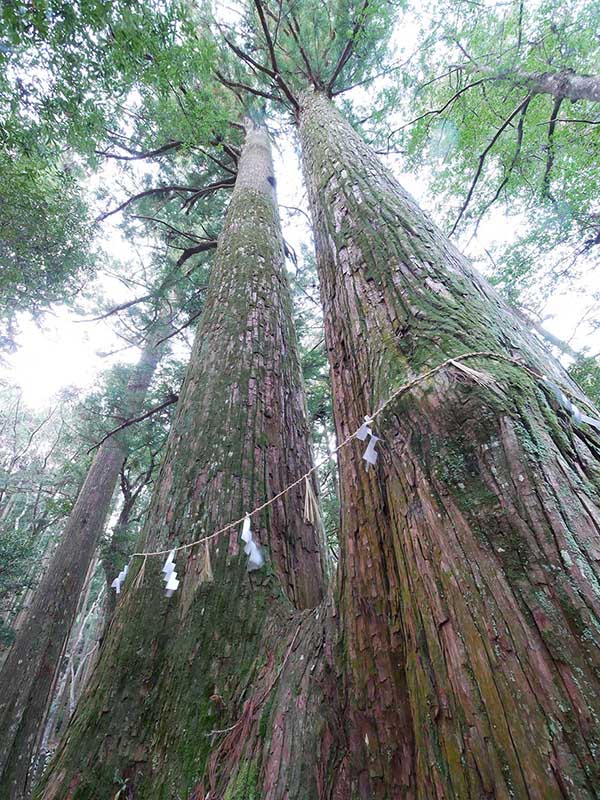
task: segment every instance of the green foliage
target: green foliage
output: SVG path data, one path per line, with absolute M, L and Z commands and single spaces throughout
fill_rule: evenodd
M 383 95 L 384 106 L 400 108 L 404 121 L 390 131 L 380 146 L 403 153 L 412 170 L 431 169 L 432 177 L 430 190 L 443 224 L 462 233 L 476 233 L 481 222 L 489 222 L 491 210 L 499 205 L 510 215 L 507 228 L 519 232 L 514 243 L 503 243 L 495 249 L 499 284 L 508 292 L 519 296 L 535 282 L 538 302 L 556 288 L 558 282 L 574 278 L 577 263 L 595 264 L 600 233 L 596 167 L 600 153 L 600 128 L 597 124 L 597 104 L 582 100 L 575 102 L 546 94 L 536 94 L 523 76 L 540 73 L 597 74 L 600 49 L 595 33 L 600 23 L 598 7 L 573 0 L 558 5 L 552 0 L 541 2 L 481 3 L 473 15 L 461 0 L 439 0 L 422 20 L 418 33 L 419 47 L 401 86 L 387 86 Z M 528 293 L 529 303 L 536 293 Z M 414 18 L 416 8 L 408 12 Z
M 212 51 L 208 39 L 190 28 L 182 5 L 176 2 L 104 2 L 100 0 L 81 0 L 72 4 L 51 0 L 47 2 L 26 3 L 6 2 L 2 11 L 6 40 L 1 55 L 5 76 L 0 93 L 0 105 L 11 112 L 3 132 L 30 143 L 41 132 L 45 146 L 66 142 L 80 153 L 92 156 L 98 141 L 105 139 L 107 129 L 117 130 L 125 113 L 134 124 L 135 112 L 124 107 L 130 92 L 137 92 L 141 111 L 148 102 L 148 117 L 140 121 L 147 128 L 149 119 L 155 122 L 149 134 L 155 135 L 165 117 L 171 126 L 174 116 L 167 111 L 178 102 L 180 127 L 169 134 L 184 134 L 186 140 L 195 142 L 202 131 L 212 130 L 219 118 L 207 79 L 211 67 Z M 189 82 L 195 89 L 188 99 L 182 86 Z
M 596 406 L 600 406 L 600 365 L 596 356 L 591 356 L 581 355 L 569 368 L 569 372 L 571 376 L 579 385 L 587 396 Z
M 18 605 L 13 608 L 12 602 L 23 590 L 36 585 L 42 564 L 42 558 L 47 549 L 52 547 L 73 505 L 86 465 L 86 459 L 81 457 L 78 438 L 73 436 L 67 422 L 73 411 L 73 402 L 66 397 L 59 401 L 52 410 L 45 412 L 32 412 L 22 402 L 19 391 L 5 385 L 0 392 L 0 615 L 9 622 Z M 5 643 L 10 641 L 9 624 L 0 629 L 0 635 Z
M 395 15 L 404 5 L 404 0 L 338 0 L 325 5 L 319 0 L 283 1 L 279 2 L 262 2 L 264 25 L 255 3 L 248 3 L 234 29 L 221 36 L 222 51 L 228 77 L 239 83 L 255 86 L 262 98 L 266 96 L 287 104 L 290 98 L 283 85 L 294 95 L 310 87 L 332 94 L 338 94 L 352 87 L 366 83 L 379 73 L 389 58 L 389 41 Z M 230 49 L 236 53 L 245 52 L 254 63 L 246 58 L 232 58 Z M 243 101 L 252 106 L 252 94 L 243 94 Z M 253 102 L 264 106 L 264 99 Z M 256 62 L 266 69 L 256 69 Z M 280 79 L 272 77 L 275 71 Z
M 0 326 L 0 344 L 11 347 L 16 315 L 23 310 L 37 315 L 50 305 L 77 294 L 80 283 L 85 281 L 91 272 L 91 259 L 89 253 L 91 230 L 86 209 L 75 175 L 68 169 L 59 169 L 46 164 L 33 157 L 24 156 L 13 159 L 9 153 L 0 151 L 0 175 L 3 186 L 0 202 Z

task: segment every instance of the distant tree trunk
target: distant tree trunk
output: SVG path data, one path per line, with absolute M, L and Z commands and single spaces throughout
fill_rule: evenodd
M 112 797 L 119 787 L 135 800 L 186 797 L 195 786 L 194 796 L 217 797 L 262 799 L 316 797 L 321 751 L 332 752 L 331 736 L 323 738 L 320 717 L 327 675 L 316 655 L 323 650 L 325 614 L 319 606 L 324 594 L 324 558 L 321 531 L 303 521 L 303 485 L 252 518 L 254 537 L 262 546 L 268 562 L 261 570 L 248 574 L 238 525 L 209 544 L 176 553 L 175 562 L 181 585 L 173 597 L 166 599 L 160 570 L 166 556 L 134 561 L 101 650 L 100 659 L 56 757 L 35 796 L 50 799 Z M 191 360 L 142 537 L 144 550 L 168 548 L 206 536 L 268 499 L 310 468 L 308 430 L 275 197 L 269 142 L 265 130 L 248 125 L 236 185 L 219 242 Z M 308 689 L 311 677 L 324 679 L 318 686 Z M 293 754 L 293 762 L 286 769 L 281 762 Z
M 98 644 L 104 628 L 104 613 L 105 589 L 104 584 L 90 605 L 89 602 L 92 585 L 98 562 L 94 560 L 88 575 L 87 586 L 82 593 L 77 621 L 73 627 L 66 650 L 66 655 L 48 716 L 45 725 L 38 756 L 42 760 L 46 760 L 48 756 L 57 746 L 60 734 L 67 724 L 74 711 L 79 693 L 84 685 L 98 648 Z
M 36 592 L 0 674 L 0 796 L 9 800 L 20 800 L 28 795 L 28 774 L 50 701 L 58 669 L 77 609 L 82 588 L 106 521 L 119 473 L 125 454 L 117 437 L 110 437 L 97 451 L 57 547 Z M 128 385 L 128 394 L 124 414 L 129 417 L 139 412 L 162 352 L 155 337 L 145 349 Z M 162 323 L 161 337 L 165 335 Z
M 551 392 L 520 367 L 483 358 L 468 364 L 485 375 L 479 378 L 452 367 L 399 398 L 378 417 L 373 428 L 380 437 L 378 465 L 367 472 L 360 456 L 365 444 L 357 442 L 339 452 L 341 504 L 340 650 L 347 675 L 347 715 L 352 783 L 348 798 L 528 798 L 538 800 L 598 798 L 600 628 L 598 616 L 600 541 L 600 438 L 590 426 L 574 426 Z M 491 351 L 517 358 L 577 391 L 484 280 L 473 271 L 322 94 L 302 95 L 298 119 L 304 166 L 316 232 L 317 257 L 333 386 L 337 437 L 344 439 L 401 384 L 449 357 L 472 351 Z
M 102 558 L 102 564 L 106 582 L 107 595 L 105 603 L 105 617 L 107 625 L 114 612 L 118 597 L 111 588 L 112 582 L 127 561 L 132 549 L 128 533 L 129 524 L 139 496 L 139 491 L 134 491 L 126 482 L 124 474 L 125 464 L 122 464 L 121 477 L 122 503 L 117 520 L 113 528 L 109 544 Z

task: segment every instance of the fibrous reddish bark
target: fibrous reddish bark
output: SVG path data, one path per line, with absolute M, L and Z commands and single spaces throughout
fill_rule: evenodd
M 29 777 L 31 760 L 35 754 L 63 652 L 77 611 L 80 595 L 106 521 L 125 453 L 118 439 L 114 437 L 109 439 L 98 449 L 56 549 L 35 594 L 0 673 L 0 795 L 8 800 L 21 800 L 29 794 Z M 160 334 L 145 348 L 128 384 L 126 416 L 133 416 L 139 412 L 163 349 L 155 344 L 164 334 L 164 322 L 159 326 Z
M 340 452 L 341 509 L 340 598 L 341 653 L 349 687 L 348 710 L 352 797 L 381 798 L 594 798 L 598 791 L 600 628 L 598 617 L 600 441 L 592 427 L 574 426 L 549 389 L 517 365 L 482 359 L 469 363 L 477 374 L 452 367 L 392 403 L 376 420 L 375 432 L 382 437 L 378 467 L 365 471 L 360 442 Z M 492 351 L 512 357 L 568 386 L 568 380 L 496 295 L 440 233 L 324 96 L 309 92 L 301 97 L 298 124 L 313 216 L 338 438 L 344 439 L 403 382 L 450 357 L 470 351 Z
M 325 735 L 320 708 L 336 708 L 324 700 L 330 687 L 330 651 L 323 638 L 328 616 L 320 606 L 324 591 L 322 532 L 304 521 L 302 485 L 251 519 L 254 535 L 268 556 L 262 570 L 248 574 L 238 526 L 210 542 L 176 553 L 175 564 L 182 585 L 171 599 L 165 598 L 160 572 L 164 557 L 133 562 L 94 673 L 56 757 L 36 796 L 46 799 L 107 797 L 122 785 L 136 800 L 196 796 L 259 797 L 271 800 L 317 796 L 316 783 L 329 779 L 315 768 L 321 754 L 325 765 L 336 749 L 333 735 Z M 308 431 L 275 198 L 269 143 L 265 130 L 249 125 L 235 187 L 217 249 L 202 317 L 142 539 L 145 552 L 198 540 L 273 496 L 310 468 Z M 293 750 L 297 762 L 288 771 L 284 760 Z

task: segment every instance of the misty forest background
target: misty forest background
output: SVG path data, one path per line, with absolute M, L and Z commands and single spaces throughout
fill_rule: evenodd
M 600 7 L 580 0 L 436 0 L 425 7 L 407 0 L 251 0 L 238 3 L 8 0 L 2 4 L 0 30 L 0 789 L 1 798 L 528 798 L 599 798 L 600 670 L 598 659 L 600 432 L 577 415 L 600 416 L 599 158 L 600 154 Z M 20 384 L 19 357 L 64 324 L 98 344 L 92 363 L 75 364 L 82 378 L 49 397 L 41 383 L 29 397 Z M 159 574 L 165 558 L 129 560 L 134 551 L 161 551 L 202 538 L 267 501 L 319 462 L 319 472 L 251 522 L 267 564 L 250 573 L 238 543 L 241 528 L 175 556 L 181 586 L 167 601 Z M 400 387 L 416 378 L 417 385 L 373 423 L 382 441 L 378 463 L 367 472 L 355 442 L 338 453 L 335 448 Z M 469 257 L 491 286 L 474 274 L 452 245 Z M 118 595 L 112 582 L 129 562 L 129 572 Z M 445 363 L 466 353 L 489 353 L 457 364 Z M 410 190 L 428 217 L 399 187 Z

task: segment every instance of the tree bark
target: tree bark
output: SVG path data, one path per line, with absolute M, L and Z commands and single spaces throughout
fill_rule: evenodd
M 481 65 L 477 65 L 472 68 L 474 72 L 483 74 L 493 80 L 504 81 L 527 88 L 534 94 L 548 94 L 558 99 L 565 98 L 574 102 L 580 100 L 587 100 L 593 102 L 600 102 L 600 76 L 580 75 L 570 71 L 564 71 L 556 73 L 530 73 L 517 69 L 502 71 Z
M 339 577 L 340 653 L 348 690 L 346 715 L 351 767 L 349 796 L 364 798 L 529 798 L 598 798 L 600 627 L 598 617 L 600 441 L 592 427 L 575 426 L 547 388 L 518 365 L 483 358 L 468 364 L 481 374 L 474 375 L 452 366 L 396 400 L 375 420 L 375 431 L 381 438 L 378 464 L 367 472 L 361 456 L 365 443 L 355 442 L 339 453 L 342 516 Z M 470 351 L 491 351 L 512 357 L 578 391 L 488 285 L 443 236 L 324 96 L 311 92 L 301 96 L 298 125 L 313 217 L 338 439 L 344 439 L 401 384 L 450 357 Z
M 173 597 L 166 600 L 160 572 L 165 556 L 134 561 L 104 642 L 99 661 L 57 755 L 36 796 L 43 798 L 104 798 L 114 795 L 117 786 L 135 799 L 194 797 L 259 797 L 269 800 L 317 796 L 318 757 L 333 752 L 332 737 L 319 740 L 324 729 L 319 719 L 328 676 L 322 652 L 326 613 L 319 607 L 324 591 L 324 554 L 321 531 L 303 521 L 303 486 L 298 487 L 252 518 L 253 533 L 268 559 L 264 568 L 248 574 L 238 526 L 210 542 L 176 553 L 175 562 L 181 585 Z M 142 550 L 152 551 L 198 540 L 267 500 L 310 468 L 308 431 L 277 210 L 269 143 L 265 130 L 249 124 L 237 179 L 216 253 L 201 321 L 142 538 Z M 285 770 L 282 759 L 293 753 L 295 763 Z
M 63 652 L 75 617 L 81 592 L 110 508 L 116 484 L 125 455 L 122 444 L 113 436 L 98 449 L 56 549 L 35 594 L 0 674 L 0 795 L 8 800 L 21 800 L 29 794 L 29 777 L 31 761 L 36 752 L 38 739 L 41 734 Z M 144 350 L 129 383 L 125 414 L 130 417 L 139 412 L 162 351 L 155 343 L 161 337 L 157 336 Z M 164 336 L 164 322 L 159 327 Z

